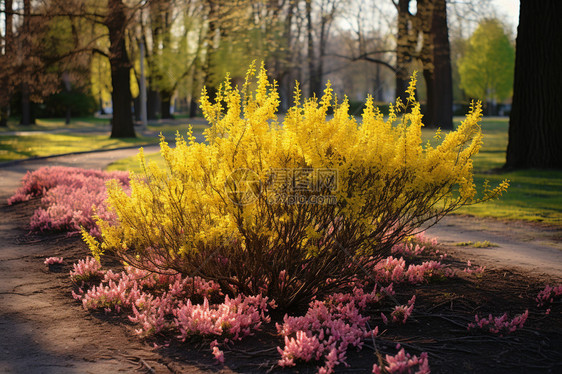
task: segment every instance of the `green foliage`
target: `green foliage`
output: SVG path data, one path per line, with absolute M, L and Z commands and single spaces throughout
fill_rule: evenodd
M 515 49 L 505 32 L 502 24 L 496 19 L 488 19 L 481 22 L 467 43 L 465 54 L 459 61 L 459 70 L 461 86 L 469 96 L 483 100 L 494 100 L 501 101 L 509 97 L 512 93 L 515 57 Z
M 49 117 L 53 118 L 60 117 L 65 117 L 67 108 L 70 108 L 72 116 L 79 116 L 81 117 L 93 114 L 97 108 L 97 104 L 95 98 L 88 94 L 78 91 L 73 90 L 69 92 L 62 90 L 57 93 L 49 96 L 44 101 L 39 107 L 37 114 L 38 117 Z

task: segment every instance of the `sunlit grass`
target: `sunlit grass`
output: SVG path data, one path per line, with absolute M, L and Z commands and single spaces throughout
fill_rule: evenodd
M 562 171 L 552 170 L 521 170 L 508 172 L 501 169 L 505 162 L 505 156 L 508 140 L 508 118 L 485 118 L 481 123 L 484 136 L 484 144 L 479 154 L 474 157 L 475 185 L 480 188 L 487 179 L 491 186 L 495 186 L 505 179 L 510 180 L 510 186 L 500 199 L 462 208 L 457 213 L 479 216 L 494 217 L 504 219 L 518 219 L 558 225 L 562 225 Z
M 98 150 L 104 150 L 153 143 L 157 142 L 154 137 L 143 137 L 124 139 L 110 139 L 107 134 L 78 133 L 40 133 L 42 134 L 24 135 L 0 135 L 0 162 L 22 159 L 33 157 L 49 156 L 60 154 Z
M 7 132 L 40 131 L 56 130 L 75 129 L 81 129 L 98 130 L 109 129 L 110 120 L 106 118 L 88 117 L 79 117 L 77 118 L 72 118 L 69 124 L 65 124 L 65 119 L 56 118 L 54 119 L 36 119 L 36 124 L 24 126 L 18 124 L 18 121 L 11 119 L 8 123 L 8 127 L 0 127 L 0 135 Z
M 35 125 L 25 126 L 18 125 L 15 121 L 10 121 L 7 128 L 0 128 L 0 162 L 77 152 L 113 149 L 123 147 L 148 144 L 158 144 L 160 132 L 169 140 L 174 141 L 176 132 L 186 136 L 189 127 L 188 122 L 193 122 L 194 135 L 201 141 L 204 129 L 208 127 L 205 121 L 199 119 L 176 121 L 164 121 L 152 122 L 142 136 L 132 139 L 109 139 L 110 126 L 108 119 L 89 117 L 73 119 L 69 125 L 65 124 L 64 119 L 37 119 Z M 136 128 L 138 135 L 140 129 Z

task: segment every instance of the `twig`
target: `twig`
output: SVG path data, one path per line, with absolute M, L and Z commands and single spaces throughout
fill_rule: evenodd
M 141 365 L 147 368 L 145 369 L 147 369 L 149 373 L 155 373 L 155 370 L 149 365 L 148 364 L 144 359 L 141 358 L 139 359 L 141 364 L 143 364 Z

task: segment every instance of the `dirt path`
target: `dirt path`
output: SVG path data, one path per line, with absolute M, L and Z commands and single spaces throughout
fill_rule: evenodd
M 29 222 L 29 211 L 21 211 L 20 207 L 7 207 L 5 201 L 18 185 L 27 170 L 34 170 L 42 166 L 55 165 L 98 167 L 112 160 L 134 154 L 135 150 L 122 150 L 103 153 L 96 153 L 22 162 L 0 169 L 0 337 L 0 373 L 102 373 L 146 371 L 146 365 L 150 365 L 156 372 L 169 372 L 166 367 L 157 362 L 158 356 L 137 340 L 131 338 L 131 333 L 122 328 L 117 329 L 88 314 L 77 303 L 69 307 L 68 298 L 61 296 L 68 292 L 67 273 L 58 274 L 56 283 L 41 262 L 43 258 L 65 252 L 65 238 L 51 242 L 29 239 L 21 236 L 21 229 Z
M 465 216 L 451 216 L 445 218 L 438 224 L 426 231 L 428 235 L 438 238 L 439 243 L 447 247 L 447 252 L 459 259 L 471 260 L 480 265 L 485 265 L 489 268 L 514 268 L 524 272 L 528 272 L 536 276 L 547 276 L 562 279 L 562 231 L 560 227 L 549 226 L 519 221 L 506 221 Z M 476 248 L 472 245 L 458 245 L 487 241 L 494 246 L 483 248 Z
M 15 190 L 26 171 L 52 165 L 77 166 L 87 168 L 102 168 L 114 160 L 136 154 L 136 149 L 128 149 L 68 156 L 21 162 L 0 168 L 0 373 L 88 373 L 143 372 L 163 373 L 174 372 L 233 372 L 227 368 L 220 370 L 210 361 L 201 360 L 199 364 L 184 365 L 173 362 L 173 358 L 164 357 L 133 336 L 131 326 L 108 323 L 107 319 L 97 317 L 83 310 L 78 303 L 70 304 L 67 296 L 69 284 L 67 272 L 56 274 L 48 273 L 41 261 L 47 256 L 62 256 L 73 262 L 84 256 L 85 248 L 77 249 L 75 243 L 62 236 L 24 236 L 21 229 L 27 225 L 30 212 L 6 205 L 5 201 Z M 532 224 L 483 220 L 465 217 L 450 217 L 428 231 L 430 236 L 436 236 L 458 257 L 496 268 L 516 267 L 520 270 L 562 279 L 562 235 L 559 229 Z M 460 247 L 454 243 L 485 241 L 486 239 L 499 247 L 486 248 Z M 155 152 L 158 147 L 147 147 L 147 152 Z

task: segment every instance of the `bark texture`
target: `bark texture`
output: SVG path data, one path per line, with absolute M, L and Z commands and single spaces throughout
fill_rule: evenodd
M 520 0 L 520 18 L 516 43 L 516 54 L 513 101 L 509 127 L 509 140 L 507 150 L 505 168 L 511 169 L 522 168 L 562 168 L 562 116 L 560 111 L 562 102 L 562 28 L 560 24 L 560 15 L 562 15 L 562 1 L 556 0 Z
M 127 18 L 125 12 L 125 6 L 121 0 L 108 0 L 109 9 L 105 24 L 109 31 L 110 43 L 110 51 L 109 58 L 111 69 L 113 114 L 111 138 L 123 138 L 136 137 L 132 115 L 131 107 L 132 103 L 132 98 L 130 90 L 130 74 L 131 64 L 127 53 L 125 41 L 125 30 L 127 22 Z
M 423 73 L 427 88 L 427 103 L 424 123 L 429 126 L 434 127 L 439 127 L 443 129 L 453 129 L 453 101 L 452 76 L 450 52 L 450 47 L 448 35 L 446 4 L 446 0 L 425 0 L 423 2 L 426 8 L 426 17 L 424 17 L 427 24 L 424 30 L 424 43 L 426 47 L 422 53 L 422 61 L 424 64 L 424 69 Z M 422 3 L 422 1 L 418 1 L 418 5 Z

